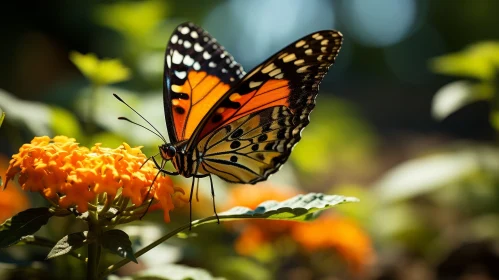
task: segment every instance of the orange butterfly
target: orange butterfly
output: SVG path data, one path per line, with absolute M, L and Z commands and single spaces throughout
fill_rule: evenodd
M 314 107 L 319 85 L 329 68 L 333 64 L 342 44 L 342 33 L 333 30 L 319 31 L 302 38 L 283 49 L 246 74 L 240 65 L 234 59 L 217 41 L 201 28 L 191 23 L 185 23 L 178 26 L 172 35 L 166 50 L 165 59 L 163 92 L 165 116 L 170 142 L 159 147 L 163 161 L 160 165 L 152 158 L 162 172 L 172 175 L 181 175 L 187 178 L 194 177 L 191 189 L 190 202 L 192 198 L 195 178 L 210 177 L 212 195 L 214 196 L 211 174 L 215 174 L 226 181 L 233 183 L 248 183 L 253 184 L 265 180 L 279 168 L 288 158 L 294 145 L 300 140 L 302 130 L 309 122 L 309 114 Z M 177 172 L 171 172 L 163 169 L 164 163 L 171 160 Z

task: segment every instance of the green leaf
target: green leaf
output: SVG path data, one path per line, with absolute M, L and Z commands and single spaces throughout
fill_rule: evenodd
M 199 268 L 195 268 L 183 265 L 174 264 L 170 264 L 159 267 L 149 269 L 139 273 L 132 277 L 135 280 L 185 280 L 189 279 L 202 280 L 221 280 L 225 278 L 214 277 L 207 271 L 203 269 Z
M 44 225 L 48 222 L 49 218 L 53 216 L 53 214 L 49 208 L 43 207 L 41 208 L 34 208 L 28 209 L 19 213 L 10 219 L 3 223 L 0 227 L 0 248 L 4 248 L 12 245 L 16 243 L 23 237 L 27 235 L 31 235 L 37 231 Z
M 114 229 L 104 232 L 102 236 L 102 240 L 101 244 L 103 248 L 110 250 L 111 252 L 124 258 L 126 258 L 136 263 L 138 263 L 134 255 L 132 248 L 132 244 L 129 238 L 128 234 L 121 230 Z
M 317 218 L 316 212 L 327 209 L 342 203 L 351 202 L 358 202 L 358 198 L 335 195 L 328 195 L 320 193 L 309 193 L 304 195 L 298 195 L 282 202 L 272 201 L 268 201 L 261 203 L 255 210 L 245 207 L 235 207 L 227 211 L 218 214 L 220 220 L 260 219 L 299 221 L 308 221 Z M 204 223 L 217 222 L 211 216 L 210 219 L 203 219 L 192 222 L 193 227 Z
M 64 255 L 85 245 L 95 241 L 88 238 L 88 231 L 83 231 L 85 232 L 72 233 L 64 237 L 58 241 L 48 254 L 47 259 L 49 259 Z
M 123 65 L 119 59 L 100 59 L 94 54 L 83 54 L 73 51 L 69 53 L 69 58 L 83 74 L 87 78 L 95 85 L 103 85 L 121 82 L 130 79 L 131 73 L 130 69 Z
M 6 114 L 4 113 L 6 112 L 2 112 L 2 114 L 0 116 L 0 128 L 2 124 Z
M 438 90 L 433 99 L 432 104 L 432 114 L 435 119 L 442 120 L 463 107 L 476 101 L 492 99 L 494 89 L 492 85 L 488 83 L 473 84 L 467 81 L 455 81 L 444 86 Z
M 496 70 L 499 65 L 499 42 L 495 41 L 484 41 L 472 45 L 459 52 L 453 53 L 438 57 L 432 60 L 430 65 L 433 71 L 439 73 L 450 75 L 462 76 L 476 78 L 490 81 L 494 79 L 496 74 Z

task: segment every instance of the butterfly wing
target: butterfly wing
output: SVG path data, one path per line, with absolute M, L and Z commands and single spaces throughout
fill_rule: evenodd
M 195 129 L 215 103 L 237 82 L 244 76 L 244 72 L 240 64 L 234 61 L 233 57 L 212 37 L 203 29 L 191 23 L 185 23 L 178 26 L 170 38 L 165 56 L 164 80 L 163 89 L 165 117 L 171 143 L 176 143 L 190 138 Z
M 196 130 L 188 145 L 193 145 L 203 156 L 200 172 L 215 174 L 228 181 L 239 183 L 254 183 L 264 180 L 278 169 L 288 158 L 294 145 L 300 140 L 302 130 L 309 122 L 309 115 L 314 106 L 320 83 L 337 56 L 342 42 L 342 34 L 335 31 L 320 31 L 302 38 L 285 48 L 251 71 L 236 85 L 221 98 Z

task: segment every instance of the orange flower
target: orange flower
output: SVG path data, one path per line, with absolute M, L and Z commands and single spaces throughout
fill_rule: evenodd
M 6 220 L 19 212 L 24 210 L 29 207 L 29 202 L 25 194 L 21 192 L 18 186 L 13 186 L 0 193 L 0 223 L 2 223 Z M 8 159 L 0 155 L 0 174 L 4 174 L 8 164 Z
M 100 209 L 97 205 L 102 204 L 106 210 L 111 206 L 121 211 L 121 222 L 126 222 L 139 218 L 148 207 L 150 197 L 158 200 L 164 211 L 164 221 L 170 222 L 169 212 L 174 208 L 172 197 L 178 197 L 175 193 L 184 191 L 173 186 L 171 179 L 165 176 L 157 176 L 157 170 L 151 160 L 144 164 L 147 158 L 141 151 L 139 147 L 133 148 L 125 143 L 115 149 L 105 148 L 98 144 L 91 148 L 81 147 L 76 143 L 75 139 L 64 136 L 58 136 L 51 139 L 46 136 L 34 138 L 30 144 L 24 144 L 20 149 L 18 154 L 13 155 L 6 177 L 5 185 L 19 173 L 18 182 L 25 191 L 38 192 L 53 204 L 62 208 L 70 208 L 75 207 L 80 214 L 89 210 Z
M 332 249 L 336 250 L 343 259 L 347 261 L 355 272 L 361 272 L 374 260 L 374 253 L 369 236 L 353 221 L 347 218 L 334 215 L 327 215 L 309 223 L 298 223 L 293 228 L 291 233 L 294 240 L 309 251 L 318 251 Z

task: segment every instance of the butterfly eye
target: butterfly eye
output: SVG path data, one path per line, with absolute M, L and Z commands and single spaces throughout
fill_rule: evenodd
M 176 153 L 176 149 L 173 145 L 169 144 L 165 144 L 160 147 L 161 153 L 163 158 L 168 159 L 170 159 L 174 157 Z
M 166 151 L 166 154 L 170 157 L 174 157 L 176 153 L 176 150 L 174 146 L 170 145 L 170 147 L 169 145 Z

